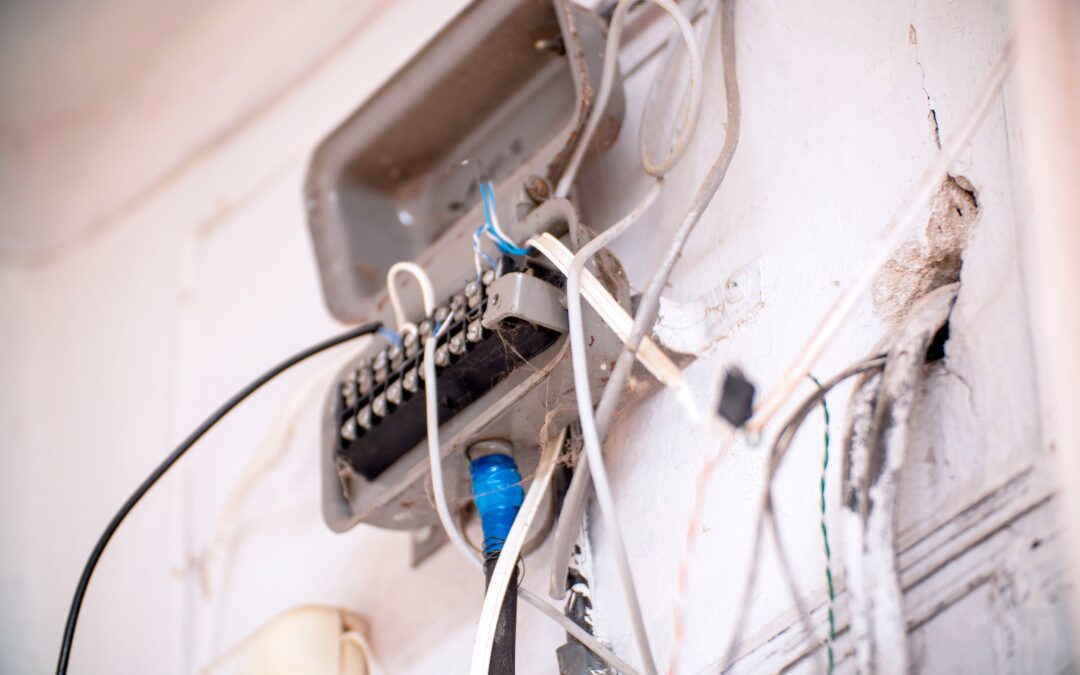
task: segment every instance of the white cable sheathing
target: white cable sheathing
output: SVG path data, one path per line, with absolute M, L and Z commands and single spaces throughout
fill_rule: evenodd
M 554 192 L 555 198 L 565 198 L 572 187 L 584 156 L 606 110 L 614 82 L 618 59 L 618 52 L 626 14 L 633 0 L 620 0 L 613 14 L 609 29 L 600 84 L 585 126 Z M 650 163 L 645 165 L 646 172 L 658 177 L 667 172 L 678 160 L 694 130 L 702 101 L 701 82 L 703 70 L 703 59 L 692 25 L 676 4 L 670 0 L 650 0 L 668 13 L 675 22 L 684 39 L 690 64 L 690 79 L 691 99 L 687 114 L 687 118 L 682 127 L 683 133 L 670 143 L 671 149 L 658 167 Z M 643 147 L 641 159 L 646 160 L 647 154 Z
M 414 277 L 420 288 L 422 296 L 425 314 L 430 316 L 434 309 L 434 293 L 430 279 L 422 267 L 413 262 L 407 261 L 400 261 L 391 266 L 387 274 L 387 291 L 393 309 L 397 331 L 415 330 L 415 325 L 408 321 L 400 301 L 396 284 L 396 278 L 399 273 L 404 272 Z
M 446 495 L 442 469 L 441 449 L 440 445 L 435 364 L 435 348 L 438 336 L 448 327 L 449 322 L 445 322 L 438 332 L 429 337 L 425 342 L 423 362 L 428 448 L 432 488 L 437 514 L 445 532 L 453 545 L 480 570 L 483 571 L 483 563 L 469 545 L 452 517 Z
M 639 132 L 639 152 L 641 165 L 649 175 L 661 177 L 671 170 L 681 155 L 696 126 L 702 106 L 704 95 L 702 83 L 694 81 L 695 66 L 703 81 L 704 75 L 704 59 L 719 3 L 714 0 L 686 0 L 680 8 L 691 24 L 698 24 L 696 35 L 697 41 L 693 48 L 698 52 L 698 56 L 689 56 L 689 90 L 678 99 L 679 106 L 687 106 L 679 133 L 670 132 L 666 135 L 654 131 L 656 115 L 661 106 L 670 105 L 675 98 L 663 90 L 663 86 L 678 75 L 677 51 L 686 51 L 691 48 L 681 27 L 670 36 L 649 87 L 643 107 Z M 663 161 L 658 164 L 652 160 L 649 154 L 649 139 L 666 140 L 669 150 Z
M 575 466 L 573 479 L 564 499 L 553 542 L 549 595 L 554 599 L 561 599 L 565 594 L 565 581 L 567 569 L 582 518 L 590 476 L 587 455 L 582 455 Z M 568 298 L 572 295 L 577 297 L 567 301 L 580 303 L 579 281 L 583 268 L 595 254 L 608 246 L 629 229 L 656 200 L 662 189 L 662 180 L 657 180 L 630 213 L 581 248 L 573 258 L 566 272 L 568 280 L 575 277 L 573 288 L 568 282 L 567 289 Z M 569 317 L 569 334 L 584 332 L 580 312 L 574 317 Z M 584 354 L 574 356 L 584 364 Z M 571 341 L 572 354 L 576 343 Z
M 590 466 L 597 499 L 607 532 L 612 542 L 612 552 L 639 651 L 644 664 L 644 672 L 650 675 L 656 675 L 655 661 L 649 642 L 633 576 L 622 535 L 614 500 L 603 461 L 598 433 L 592 413 L 593 404 L 588 379 L 587 364 L 574 361 L 573 368 L 576 397 L 586 456 Z M 577 276 L 568 278 L 568 310 L 571 323 L 581 320 L 580 296 L 571 290 Z M 573 352 L 584 354 L 584 336 L 580 332 L 569 335 Z
M 633 325 L 633 319 L 618 303 L 591 272 L 584 270 L 580 278 L 580 292 L 601 318 L 621 340 L 625 341 L 629 334 Z M 684 388 L 684 380 L 680 369 L 651 339 L 644 337 L 637 351 L 637 357 L 644 367 L 655 377 L 666 386 L 676 390 Z M 544 233 L 529 240 L 529 245 L 535 248 L 547 258 L 565 275 L 569 272 L 574 254 L 557 239 L 548 233 Z M 568 285 L 568 297 L 571 292 Z

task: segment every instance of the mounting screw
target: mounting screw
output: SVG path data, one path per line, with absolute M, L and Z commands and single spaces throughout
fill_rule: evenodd
M 535 175 L 531 175 L 526 179 L 524 187 L 526 194 L 534 203 L 538 205 L 550 199 L 552 192 L 552 188 L 550 183 L 546 178 Z

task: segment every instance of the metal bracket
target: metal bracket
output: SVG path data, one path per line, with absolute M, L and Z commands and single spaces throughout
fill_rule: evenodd
M 437 551 L 449 540 L 440 524 L 434 524 L 410 530 L 411 550 L 411 567 L 416 568 Z
M 510 317 L 518 318 L 537 325 L 564 333 L 568 332 L 568 320 L 564 294 L 556 287 L 531 275 L 516 272 L 503 275 L 490 286 L 488 293 L 490 300 L 481 320 L 486 328 L 493 329 L 501 322 Z

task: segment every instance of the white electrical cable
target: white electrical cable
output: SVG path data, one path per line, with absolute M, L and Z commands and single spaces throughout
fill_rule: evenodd
M 691 48 L 698 51 L 697 55 L 689 56 L 690 43 L 683 39 L 687 46 L 690 63 L 688 101 L 685 93 L 678 107 L 686 105 L 686 115 L 678 130 L 665 135 L 653 132 L 654 111 L 658 102 L 669 103 L 671 99 L 660 95 L 662 85 L 676 77 L 675 51 L 679 45 L 674 34 L 667 42 L 663 58 L 649 86 L 642 112 L 642 123 L 638 132 L 638 155 L 646 174 L 659 178 L 670 172 L 683 153 L 701 114 L 701 106 L 703 95 L 701 81 L 704 77 L 704 56 L 698 44 L 708 44 L 717 3 L 710 0 L 705 11 L 704 34 Z M 649 137 L 667 139 L 667 151 L 661 162 L 654 162 L 649 155 Z M 691 0 L 683 3 L 683 15 L 689 17 L 688 26 L 697 16 L 703 0 Z
M 598 430 L 595 421 L 587 364 L 585 360 L 585 343 L 581 323 L 581 308 L 580 281 L 585 257 L 575 257 L 576 269 L 572 264 L 567 277 L 567 306 L 570 325 L 577 326 L 578 330 L 570 332 L 570 340 L 576 398 L 585 451 L 601 513 L 612 541 L 613 556 L 637 645 L 644 664 L 644 672 L 648 675 L 656 675 L 657 671 L 624 542 L 614 500 L 603 461 Z
M 448 538 L 458 551 L 479 570 L 483 573 L 483 562 L 477 552 L 471 548 L 451 514 L 442 471 L 441 450 L 438 425 L 436 376 L 434 366 L 434 355 L 437 339 L 449 324 L 445 323 L 424 344 L 424 377 L 429 459 L 433 495 L 439 520 Z M 638 675 L 637 671 L 601 643 L 597 638 L 586 631 L 541 598 L 523 588 L 518 588 L 519 596 L 553 620 L 591 651 L 610 665 L 626 675 Z M 393 282 L 396 268 L 414 275 L 422 289 L 431 290 L 430 280 L 422 268 L 412 263 L 397 263 L 388 276 L 388 290 L 392 298 L 397 298 Z M 428 298 L 433 302 L 434 292 L 425 293 L 425 308 L 429 315 Z M 550 476 L 536 500 L 541 501 L 550 484 Z M 556 459 L 558 449 L 561 443 L 556 446 Z M 530 496 L 534 492 L 530 486 Z
M 549 594 L 556 599 L 564 597 L 566 572 L 578 532 L 586 499 L 590 475 L 587 455 L 583 454 L 578 460 L 570 487 L 564 499 L 553 543 Z M 662 189 L 662 179 L 654 181 L 649 190 L 630 213 L 586 244 L 575 254 L 566 272 L 568 280 L 572 277 L 580 282 L 581 273 L 590 259 L 602 249 L 607 247 L 626 231 L 654 204 Z M 580 311 L 575 315 L 569 316 L 569 331 L 571 335 L 583 333 Z M 572 288 L 568 281 L 567 289 L 568 302 L 576 302 L 580 308 L 580 283 L 574 283 Z M 580 343 L 571 340 L 571 349 L 576 363 L 585 363 L 584 354 L 574 354 L 575 346 Z M 590 406 L 589 415 L 593 414 Z
M 621 341 L 627 341 L 633 326 L 633 318 L 622 307 L 591 272 L 585 271 L 580 281 L 579 294 L 583 295 L 596 312 Z M 685 391 L 685 383 L 681 370 L 654 341 L 646 337 L 641 340 L 636 356 L 646 370 L 666 386 L 677 392 Z M 547 258 L 563 275 L 568 275 L 574 254 L 557 239 L 548 233 L 543 233 L 538 237 L 530 238 L 527 243 Z
M 814 365 L 858 300 L 871 283 L 878 271 L 889 259 L 897 247 L 910 232 L 916 221 L 948 175 L 948 170 L 978 128 L 1001 87 L 1012 64 L 1012 39 L 1006 45 L 986 80 L 977 101 L 968 115 L 963 118 L 960 127 L 943 145 L 878 238 L 876 248 L 853 279 L 824 315 L 796 357 L 757 407 L 754 416 L 745 426 L 748 433 L 759 433 L 786 402 Z
M 474 553 L 453 519 L 446 494 L 442 470 L 442 463 L 439 430 L 435 359 L 436 344 L 438 339 L 449 326 L 450 322 L 446 321 L 425 341 L 423 363 L 428 451 L 432 488 L 437 514 L 450 541 L 459 550 L 482 571 L 483 563 Z
M 387 290 L 394 314 L 398 332 L 404 332 L 408 330 L 415 332 L 416 326 L 407 320 L 404 310 L 400 302 L 396 285 L 396 278 L 399 273 L 404 272 L 412 275 L 419 285 L 422 295 L 425 314 L 430 316 L 434 309 L 434 294 L 431 282 L 423 268 L 413 262 L 405 261 L 400 261 L 391 266 L 387 274 Z
M 498 619 L 512 576 L 517 568 L 520 555 L 528 534 L 553 477 L 560 451 L 565 442 L 566 429 L 554 439 L 550 439 L 542 450 L 538 465 L 529 488 L 504 543 L 489 580 L 474 642 L 470 672 L 474 675 L 488 675 Z
M 626 15 L 632 0 L 620 0 L 613 14 L 609 28 L 599 89 L 585 126 L 554 192 L 555 198 L 563 198 L 568 194 L 575 180 L 585 154 L 605 112 L 614 83 L 618 59 L 618 52 Z M 670 0 L 650 0 L 670 15 L 684 38 L 690 67 L 690 102 L 683 128 L 683 134 L 677 137 L 678 141 L 670 144 L 672 148 L 664 162 L 658 167 L 647 166 L 646 171 L 655 176 L 660 177 L 675 164 L 686 146 L 686 141 L 692 135 L 702 100 L 701 81 L 703 70 L 703 60 L 692 25 L 676 4 Z
M 591 468 L 598 502 L 606 522 L 614 506 L 603 465 L 598 418 L 606 430 L 636 352 L 645 343 L 645 331 L 652 322 L 662 287 L 691 231 L 726 174 L 739 137 L 740 109 L 738 85 L 734 75 L 733 14 L 730 0 L 725 5 L 724 45 L 725 90 L 728 112 L 728 128 L 724 146 L 719 157 L 702 182 L 657 272 L 653 275 L 615 369 L 604 392 L 597 415 L 593 415 L 592 397 L 584 361 L 584 337 L 580 329 L 581 301 L 578 291 L 580 269 L 567 276 L 567 303 L 570 319 L 570 344 L 577 397 L 586 457 Z M 629 563 L 625 556 L 618 523 L 611 519 L 610 523 L 624 595 L 635 598 L 632 615 L 636 637 L 647 666 L 655 671 L 643 620 L 636 605 L 636 596 Z M 564 540 L 576 532 L 580 518 L 568 518 L 566 523 L 560 523 Z M 579 499 L 584 499 L 584 480 L 578 482 Z M 616 10 L 616 17 L 625 12 L 625 3 L 621 1 Z M 687 399 L 688 395 L 684 388 L 679 399 Z M 647 153 L 643 147 L 642 161 L 648 161 Z M 694 414 L 693 405 L 684 401 L 687 408 Z M 692 131 L 692 125 L 687 125 L 687 138 Z M 691 72 L 691 86 L 695 82 Z M 617 26 L 613 17 L 612 26 Z
M 568 618 L 558 609 L 527 589 L 519 587 L 518 591 L 519 597 L 525 600 L 557 623 L 572 636 L 611 666 L 624 675 L 639 675 L 638 671 L 632 666 L 602 645 L 596 637 Z

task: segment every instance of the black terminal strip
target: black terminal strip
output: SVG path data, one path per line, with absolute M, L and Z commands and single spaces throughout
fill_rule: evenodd
M 426 341 L 443 321 L 451 322 L 439 338 L 435 352 L 439 421 L 442 425 L 494 388 L 518 367 L 556 342 L 561 333 L 514 318 L 506 318 L 491 331 L 480 322 L 488 302 L 487 288 L 496 279 L 495 272 L 488 271 L 478 280 L 470 281 L 443 306 L 419 323 L 417 333 L 402 335 L 402 345 L 391 345 L 348 373 L 341 383 L 337 409 L 340 422 L 335 454 L 368 480 L 373 480 L 426 437 L 426 419 L 422 360 Z M 548 270 L 529 265 L 530 273 L 561 286 L 562 279 Z M 524 262 L 518 262 L 517 267 L 525 269 Z

